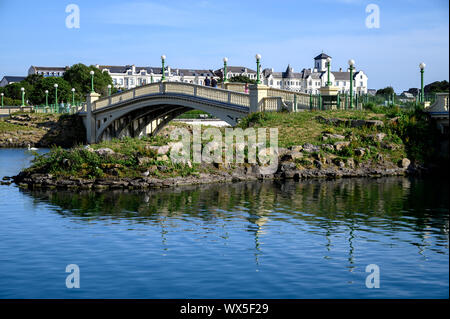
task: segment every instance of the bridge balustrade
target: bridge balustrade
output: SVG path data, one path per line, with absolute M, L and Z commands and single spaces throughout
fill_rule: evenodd
M 152 94 L 157 94 L 174 93 L 197 97 L 225 103 L 233 104 L 246 107 L 250 107 L 250 99 L 248 94 L 216 88 L 193 84 L 180 82 L 164 82 L 160 83 L 154 83 L 132 89 L 106 97 L 98 100 L 93 103 L 93 110 L 97 110 L 120 102 L 130 100 L 142 96 Z

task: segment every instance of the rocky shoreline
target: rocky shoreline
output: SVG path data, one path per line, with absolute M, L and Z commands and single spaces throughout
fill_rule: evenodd
M 26 148 L 28 145 L 36 147 L 48 147 L 55 145 L 66 147 L 71 147 L 77 144 L 85 143 L 85 133 L 83 124 L 81 118 L 75 115 L 41 114 L 32 114 L 14 114 L 1 120 L 11 128 L 6 131 L 0 132 L 0 148 Z
M 183 177 L 159 178 L 150 177 L 128 178 L 107 178 L 87 179 L 71 177 L 69 178 L 57 178 L 51 174 L 42 174 L 23 171 L 16 176 L 3 178 L 2 184 L 10 184 L 13 182 L 20 187 L 30 189 L 87 189 L 100 190 L 123 189 L 137 189 L 162 188 L 190 185 L 217 183 L 227 183 L 244 181 L 267 180 L 289 180 L 300 181 L 308 179 L 330 179 L 362 177 L 376 178 L 390 176 L 420 175 L 426 170 L 422 167 L 413 167 L 411 164 L 406 167 L 388 167 L 381 165 L 371 167 L 363 165 L 357 168 L 346 168 L 342 167 L 328 168 L 297 169 L 292 163 L 282 163 L 275 174 L 265 175 L 259 173 L 259 167 L 256 165 L 244 167 L 240 167 L 227 171 L 220 171 L 208 174 L 204 173 Z

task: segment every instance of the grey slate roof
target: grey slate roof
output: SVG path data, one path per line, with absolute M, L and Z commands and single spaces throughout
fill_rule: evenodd
M 69 69 L 69 67 L 55 67 L 37 66 L 31 66 L 37 71 L 65 71 Z
M 324 53 L 321 53 L 321 54 L 315 57 L 314 60 L 327 59 L 328 57 L 332 58 L 331 57 Z
M 14 82 L 14 83 L 19 82 L 25 80 L 26 77 L 22 76 L 4 76 L 2 80 L 4 79 L 5 80 L 9 83 Z
M 334 75 L 335 80 L 349 80 L 350 78 L 350 72 L 332 72 L 334 71 L 330 72 Z

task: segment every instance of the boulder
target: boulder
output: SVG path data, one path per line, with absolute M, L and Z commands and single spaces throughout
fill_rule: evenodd
M 335 149 L 338 151 L 350 145 L 350 142 L 346 141 L 338 141 L 340 142 L 335 142 L 334 145 Z
M 408 158 L 402 158 L 404 159 L 400 160 L 398 164 L 400 168 L 406 169 L 410 166 L 411 162 Z
M 112 155 L 116 153 L 111 149 L 109 148 L 101 148 L 96 150 L 95 149 L 95 153 L 101 156 Z
M 289 149 L 290 150 L 294 152 L 301 152 L 303 150 L 303 146 L 299 145 L 293 145 L 295 146 L 290 146 Z
M 327 133 L 323 135 L 322 139 L 324 140 L 333 139 L 340 140 L 344 140 L 345 138 L 345 136 L 338 134 L 333 134 Z
M 307 143 L 303 145 L 303 151 L 308 153 L 319 152 L 320 150 L 319 146 L 313 145 L 309 143 Z
M 322 149 L 323 149 L 327 151 L 334 151 L 334 146 L 331 144 L 323 144 L 321 145 Z

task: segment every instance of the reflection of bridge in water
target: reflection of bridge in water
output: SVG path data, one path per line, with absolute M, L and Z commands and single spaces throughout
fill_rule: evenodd
M 100 94 L 92 93 L 88 96 L 87 104 L 79 110 L 79 114 L 83 116 L 86 129 L 88 142 L 93 143 L 117 137 L 128 136 L 136 137 L 145 134 L 155 134 L 170 121 L 185 112 L 194 109 L 207 112 L 233 126 L 237 124 L 239 119 L 244 117 L 253 112 L 268 111 L 280 111 L 284 109 L 293 112 L 303 109 L 310 109 L 311 103 L 309 94 L 270 88 L 262 85 L 250 85 L 248 94 L 244 92 L 244 84 L 230 83 L 225 83 L 223 88 L 216 88 L 180 82 L 159 82 L 138 87 L 99 99 Z

